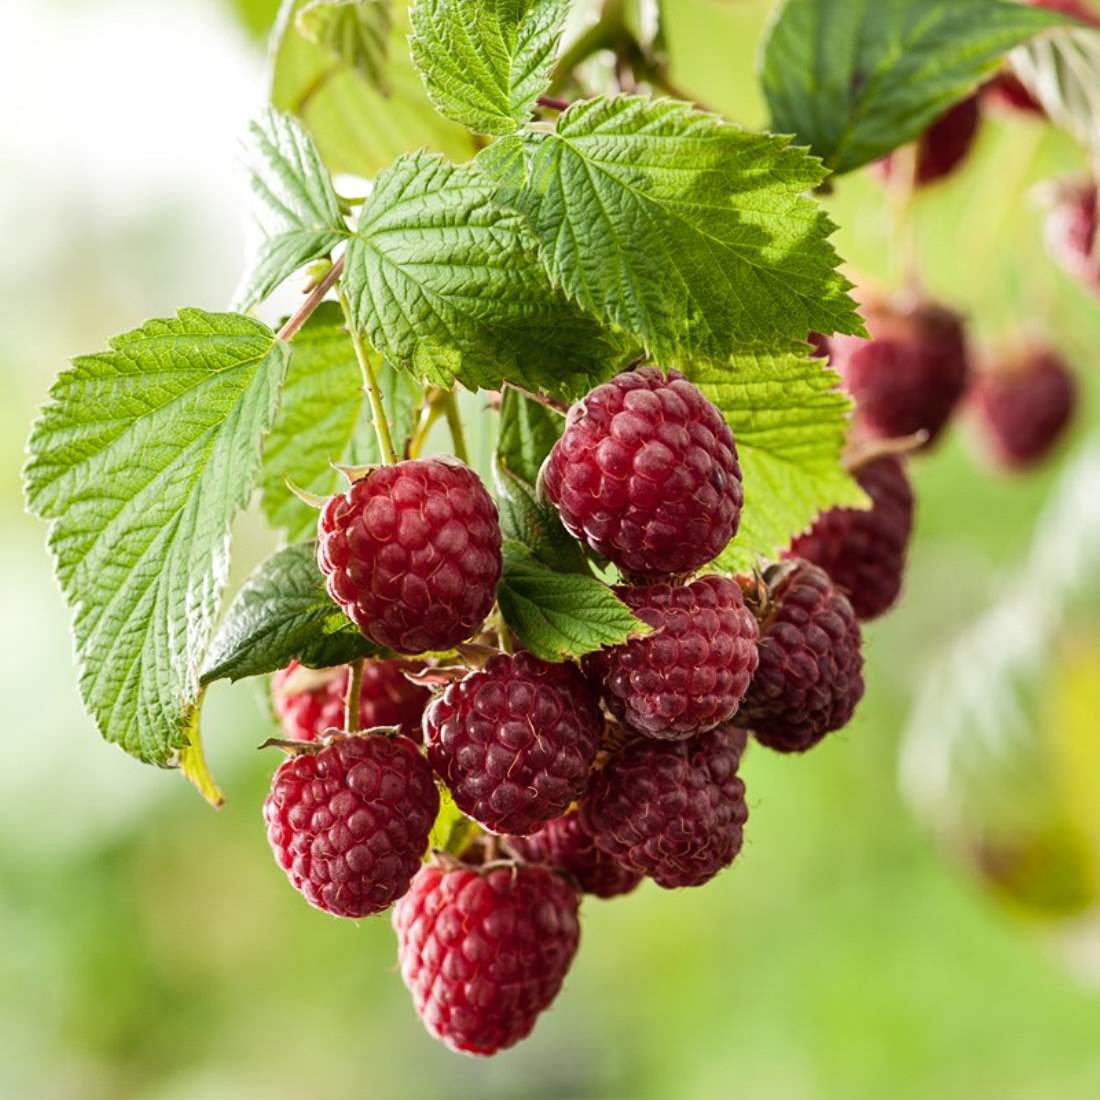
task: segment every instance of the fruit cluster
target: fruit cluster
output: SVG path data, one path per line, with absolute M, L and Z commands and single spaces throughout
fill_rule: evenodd
M 330 595 L 368 639 L 395 656 L 318 672 L 295 665 L 273 678 L 274 705 L 289 739 L 263 811 L 278 864 L 311 904 L 336 916 L 363 918 L 392 906 L 402 973 L 427 1029 L 456 1050 L 489 1055 L 524 1037 L 557 993 L 577 949 L 579 895 L 608 898 L 629 893 L 646 877 L 665 888 L 701 886 L 734 861 L 748 814 L 740 767 L 748 736 L 779 752 L 801 753 L 848 723 L 863 692 L 860 618 L 883 613 L 899 595 L 913 502 L 900 459 L 887 454 L 858 471 L 874 507 L 825 513 L 783 561 L 738 578 L 705 571 L 737 531 L 743 499 L 736 444 L 721 412 L 681 375 L 643 366 L 599 386 L 569 410 L 561 437 L 547 457 L 539 483 L 569 533 L 621 573 L 618 595 L 639 621 L 639 636 L 572 662 L 549 663 L 514 647 L 506 628 L 485 632 L 501 570 L 501 534 L 494 503 L 474 472 L 454 459 L 412 460 L 372 469 L 326 503 L 319 518 L 318 561 Z M 471 824 L 457 850 L 427 853 L 442 790 Z

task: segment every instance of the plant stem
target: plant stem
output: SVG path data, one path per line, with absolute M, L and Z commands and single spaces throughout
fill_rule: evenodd
M 432 428 L 442 414 L 438 401 L 429 396 L 423 406 L 415 429 L 409 443 L 407 451 L 409 459 L 415 459 L 419 457 L 429 434 Z
M 384 464 L 395 464 L 397 459 L 379 385 L 369 356 L 363 344 L 362 338 L 353 322 L 350 305 L 346 293 L 340 290 L 340 302 L 356 356 L 364 381 L 364 388 L 370 402 L 380 453 Z
M 560 112 L 565 111 L 570 105 L 569 100 L 543 95 L 536 100 L 538 106 Z
M 286 322 L 278 332 L 277 338 L 284 341 L 291 341 L 313 313 L 341 275 L 344 267 L 344 260 L 342 256 L 334 262 L 326 275 L 309 294 L 298 309 Z
M 528 390 L 511 382 L 506 382 L 505 385 L 527 398 L 563 416 L 567 414 L 569 407 L 566 403 L 545 395 L 536 393 Z
M 465 439 L 465 435 L 454 391 L 444 391 L 440 403 L 448 425 L 455 455 L 463 462 L 469 466 L 469 458 Z
M 347 732 L 352 734 L 358 727 L 360 722 L 362 689 L 364 668 L 364 658 L 349 663 L 349 676 L 344 709 L 344 725 Z

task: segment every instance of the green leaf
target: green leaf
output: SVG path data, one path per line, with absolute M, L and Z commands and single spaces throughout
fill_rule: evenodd
M 226 678 L 233 680 L 270 673 L 286 667 L 293 660 L 317 669 L 343 664 L 363 657 L 378 656 L 384 652 L 368 641 L 331 600 L 316 562 L 316 546 L 309 542 L 286 547 L 262 562 L 238 592 L 213 643 L 201 678 L 204 684 Z
M 309 537 L 316 531 L 317 512 L 291 491 L 286 480 L 314 495 L 327 496 L 343 487 L 343 480 L 332 464 L 358 466 L 382 462 L 356 356 L 337 303 L 325 302 L 293 340 L 294 352 L 283 390 L 279 416 L 265 443 L 262 507 L 272 526 L 284 529 L 292 542 Z M 409 376 L 378 360 L 374 367 L 396 447 L 402 452 L 413 427 L 423 394 Z
M 535 489 L 532 485 L 512 472 L 498 453 L 494 469 L 494 480 L 497 492 L 501 529 L 504 537 L 523 544 L 541 563 L 558 572 L 590 574 L 582 548 L 565 530 L 554 507 L 538 499 Z
M 414 61 L 420 70 L 430 98 L 442 114 L 482 134 L 505 135 L 512 133 L 531 116 L 537 97 L 548 88 L 556 52 L 570 0 L 419 0 L 412 12 L 413 34 L 410 41 Z
M 199 694 L 199 670 L 213 631 L 227 571 L 231 519 L 249 497 L 260 462 L 261 440 L 273 420 L 290 349 L 264 325 L 243 316 L 183 309 L 175 319 L 156 320 L 111 341 L 109 352 L 79 358 L 54 384 L 50 400 L 32 432 L 26 478 L 29 506 L 51 522 L 49 540 L 63 592 L 73 611 L 81 693 L 103 736 L 145 761 L 167 766 L 191 743 Z
M 993 75 L 1004 53 L 1047 28 L 1066 24 L 1065 18 L 1053 12 L 1003 0 L 789 0 L 774 23 L 763 54 L 762 84 L 771 112 L 771 130 L 794 134 L 798 142 L 808 144 L 833 172 L 844 173 L 875 160 L 917 137 L 931 122 Z
M 402 0 L 395 0 L 388 44 L 386 75 L 388 95 L 373 87 L 351 64 L 333 57 L 329 50 L 305 39 L 296 27 L 295 15 L 310 0 L 284 0 L 272 44 L 270 101 L 276 107 L 300 118 L 317 144 L 330 171 L 372 177 L 384 169 L 399 154 L 427 147 L 460 162 L 475 154 L 476 142 L 468 130 L 443 118 L 432 106 L 410 57 L 406 39 L 409 32 L 408 5 Z
M 247 310 L 268 296 L 281 282 L 310 261 L 326 255 L 348 234 L 331 181 L 315 146 L 296 121 L 271 109 L 249 125 L 247 151 L 254 224 L 250 258 L 235 300 L 237 309 Z
M 509 387 L 504 390 L 501 402 L 499 436 L 497 451 L 499 458 L 511 473 L 533 485 L 537 483 L 542 464 L 564 430 L 565 418 L 563 414 L 556 412 Z
M 795 344 L 785 352 L 745 349 L 729 364 L 695 363 L 689 374 L 691 379 L 722 411 L 733 432 L 742 468 L 745 501 L 739 533 L 715 564 L 724 570 L 739 571 L 752 567 L 758 557 L 773 558 L 797 535 L 808 528 L 819 511 L 836 506 L 866 507 L 869 501 L 840 464 L 852 402 L 838 389 L 839 377 L 818 360 L 806 357 L 804 344 Z
M 296 28 L 305 39 L 326 49 L 335 57 L 360 75 L 373 88 L 383 93 L 388 93 L 386 74 L 392 24 L 391 0 L 311 0 L 297 11 Z
M 611 589 L 590 575 L 556 572 L 539 561 L 525 545 L 507 538 L 503 546 L 504 569 L 497 593 L 501 614 L 506 624 L 529 651 L 542 660 L 558 662 L 647 635 L 652 629 L 636 617 Z
M 459 810 L 452 797 L 449 790 L 444 784 L 439 784 L 440 809 L 430 834 L 429 843 L 429 851 L 441 851 L 457 856 L 461 854 L 469 843 L 479 832 L 479 826 Z
M 382 356 L 416 376 L 447 388 L 457 379 L 469 388 L 497 388 L 507 379 L 529 389 L 569 394 L 582 393 L 626 362 L 628 351 L 552 287 L 536 257 L 536 246 L 520 216 L 494 203 L 495 185 L 472 166 L 458 167 L 428 153 L 403 157 L 379 177 L 347 248 L 344 284 L 350 299 L 353 321 Z
M 821 207 L 806 195 L 825 175 L 817 161 L 780 138 L 750 133 L 682 103 L 636 96 L 579 102 L 560 116 L 555 132 L 527 135 L 527 187 L 505 187 L 508 202 L 527 214 L 541 242 L 543 259 L 553 280 L 581 305 L 645 341 L 650 353 L 668 367 L 700 355 L 725 360 L 743 343 L 805 338 L 809 330 L 862 332 L 847 281 L 834 271 L 839 260 L 827 239 L 834 228 Z M 514 153 L 479 161 L 479 167 L 515 179 Z

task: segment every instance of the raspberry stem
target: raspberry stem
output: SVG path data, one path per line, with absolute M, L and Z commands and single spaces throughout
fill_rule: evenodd
M 395 464 L 397 459 L 379 385 L 361 336 L 352 320 L 350 305 L 345 291 L 340 290 L 340 302 L 355 353 L 364 381 L 364 387 L 371 405 L 372 417 L 383 462 L 389 465 Z
M 278 340 L 291 341 L 316 309 L 342 273 L 345 259 L 341 256 L 332 265 L 327 273 L 308 295 L 299 308 L 286 322 L 277 334 Z
M 469 465 L 469 459 L 464 430 L 454 392 L 446 391 L 443 395 L 440 402 L 452 440 L 453 449 L 456 456 L 463 462 Z
M 349 674 L 344 711 L 344 728 L 349 733 L 353 732 L 359 727 L 364 668 L 364 658 L 349 663 Z

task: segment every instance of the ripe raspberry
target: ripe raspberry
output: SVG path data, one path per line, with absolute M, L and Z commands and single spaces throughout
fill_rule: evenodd
M 577 882 L 583 892 L 605 899 L 628 893 L 634 890 L 644 876 L 625 867 L 612 857 L 598 849 L 581 825 L 578 815 L 574 812 L 549 822 L 538 832 L 528 837 L 518 837 L 510 840 L 509 845 L 519 857 L 529 862 L 546 864 L 566 872 Z
M 979 100 L 976 94 L 961 101 L 942 115 L 927 128 L 918 140 L 916 153 L 915 182 L 918 186 L 926 186 L 950 176 L 961 164 L 973 145 L 980 122 Z M 879 162 L 882 174 L 890 178 L 899 163 L 892 154 Z
M 863 309 L 870 340 L 841 335 L 831 338 L 832 365 L 841 375 L 856 404 L 856 433 L 872 438 L 896 438 L 926 431 L 929 444 L 940 434 L 964 392 L 968 379 L 969 364 L 961 317 L 950 310 L 923 301 L 873 302 Z
M 640 619 L 656 629 L 652 635 L 588 655 L 582 665 L 592 684 L 597 684 L 610 711 L 630 730 L 657 739 L 677 740 L 708 730 L 729 719 L 737 709 L 757 665 L 757 625 L 736 582 L 712 574 L 683 587 L 663 585 L 615 590 Z
M 1029 349 L 1020 356 L 1002 361 L 997 368 L 981 372 L 971 390 L 971 403 L 992 456 L 998 464 L 1009 470 L 1022 470 L 1035 466 L 1048 456 L 1069 424 L 1076 404 L 1076 380 L 1065 362 L 1054 351 L 1047 349 Z
M 549 664 L 525 653 L 493 657 L 483 668 L 448 686 L 429 706 L 423 719 L 430 763 L 451 790 L 457 807 L 488 829 L 501 834 L 525 835 L 537 830 L 543 823 L 561 815 L 584 791 L 590 769 L 598 750 L 604 723 L 595 698 L 580 672 L 571 664 Z
M 753 732 L 758 741 L 781 752 L 803 752 L 817 744 L 826 734 L 847 724 L 864 692 L 861 630 L 850 603 L 834 586 L 823 569 L 803 560 L 770 567 L 764 575 L 769 587 L 761 630 L 759 666 L 736 721 Z
M 320 516 L 318 561 L 330 594 L 365 635 L 377 644 L 406 654 L 447 649 L 469 638 L 479 629 L 492 606 L 501 568 L 501 536 L 496 506 L 475 473 L 457 460 L 432 458 L 379 467 L 327 502 Z
M 326 729 L 342 728 L 348 679 L 348 666 L 312 671 L 294 662 L 272 677 L 272 701 L 276 713 L 288 738 L 305 742 L 316 741 Z M 421 718 L 431 691 L 409 681 L 404 673 L 418 670 L 418 666 L 412 662 L 393 660 L 368 660 L 364 662 L 360 714 L 358 730 L 384 726 L 398 726 L 403 734 L 416 741 L 421 740 Z
M 439 809 L 439 797 L 430 768 L 413 742 L 404 737 L 375 735 L 367 737 L 337 737 L 318 751 L 288 757 L 276 771 L 264 809 L 269 841 L 279 863 L 296 889 L 315 907 L 339 916 L 358 918 L 381 912 L 406 891 L 428 844 L 429 834 Z
M 1091 180 L 1073 180 L 1061 182 L 1052 189 L 1052 201 L 1046 217 L 1045 232 L 1048 249 L 1057 263 L 1094 293 L 1100 295 L 1100 256 L 1096 255 L 1099 193 L 1096 183 Z
M 716 557 L 737 531 L 743 499 L 740 468 L 732 434 L 720 411 L 678 372 L 646 368 L 624 373 L 595 389 L 570 409 L 564 433 L 549 455 L 542 474 L 543 492 L 557 506 L 566 529 L 598 553 L 628 572 L 639 576 L 688 573 Z
M 578 901 L 576 891 L 560 876 L 543 866 L 525 864 L 481 870 L 460 865 L 453 868 L 432 864 L 423 867 L 392 914 L 403 981 L 412 994 L 415 1008 L 430 1033 L 454 1050 L 479 1055 L 493 1055 L 529 1035 L 539 1014 L 549 1006 L 559 991 L 579 944 Z
M 639 739 L 628 743 L 593 779 L 580 808 L 580 822 L 600 849 L 626 866 L 651 878 L 664 888 L 700 886 L 732 862 L 742 846 L 742 830 L 748 814 L 743 785 L 736 773 L 744 741 L 741 735 L 724 726 L 686 741 L 660 743 Z
M 857 481 L 874 503 L 870 510 L 834 508 L 819 515 L 810 531 L 794 540 L 784 557 L 805 559 L 823 568 L 837 587 L 846 594 L 858 618 L 866 622 L 888 612 L 900 595 L 913 522 L 914 498 L 904 466 L 896 456 L 884 456 L 866 464 L 856 474 Z

